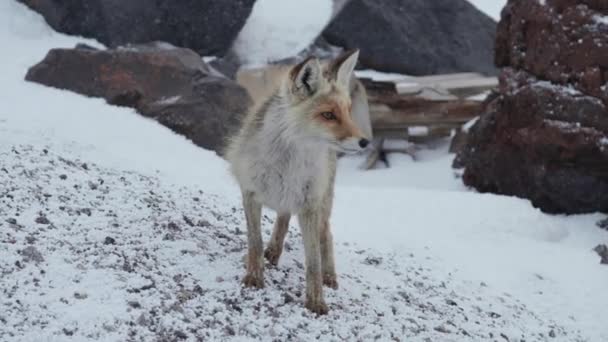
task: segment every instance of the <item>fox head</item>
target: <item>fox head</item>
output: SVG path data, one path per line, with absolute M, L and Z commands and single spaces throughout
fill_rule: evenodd
M 359 54 L 359 50 L 353 50 L 345 53 L 328 63 L 321 64 L 317 58 L 309 57 L 291 69 L 287 80 L 286 89 L 290 104 L 292 118 L 297 124 L 298 135 L 312 141 L 322 143 L 339 152 L 354 153 L 364 149 L 370 142 L 353 121 L 351 114 L 350 82 Z

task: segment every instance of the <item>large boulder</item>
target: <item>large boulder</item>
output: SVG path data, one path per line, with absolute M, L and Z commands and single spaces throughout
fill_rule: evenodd
M 229 48 L 250 15 L 255 0 L 184 0 L 180 1 L 162 0 L 145 1 L 141 0 L 18 0 L 34 10 L 42 14 L 51 27 L 60 32 L 96 39 L 107 46 L 114 47 L 130 43 L 146 43 L 154 41 L 165 41 L 177 46 L 189 48 L 204 56 L 211 55 L 223 55 Z
M 233 81 L 224 77 L 211 68 L 192 50 L 174 47 L 165 43 L 151 43 L 143 45 L 132 45 L 110 50 L 99 50 L 80 46 L 74 49 L 52 49 L 40 63 L 30 68 L 26 76 L 27 80 L 63 89 L 67 89 L 88 96 L 105 98 L 110 104 L 133 107 L 144 116 L 153 118 L 176 132 L 185 136 L 201 147 L 218 152 L 222 151 L 226 136 L 232 134 L 238 126 L 241 117 L 252 103 L 246 90 Z
M 468 142 L 456 160 L 464 167 L 463 182 L 481 191 L 523 197 L 531 200 L 534 205 L 547 212 L 571 214 L 593 212 L 608 212 L 608 98 L 606 94 L 608 78 L 608 64 L 604 56 L 608 56 L 608 7 L 597 1 L 548 0 L 544 2 L 510 0 L 503 12 L 498 32 L 496 61 L 503 69 L 497 96 L 486 104 L 482 115 L 469 131 Z
M 470 71 L 496 75 L 497 70 L 492 62 L 493 58 L 496 24 L 492 19 L 477 9 L 466 0 L 352 0 L 347 3 L 322 34 L 324 39 L 331 44 L 348 49 L 361 48 L 360 61 L 362 66 L 382 71 L 402 73 L 416 75 Z
M 545 6 L 536 1 L 510 1 L 503 12 L 497 31 L 495 63 L 500 67 L 512 67 L 526 70 L 542 79 L 561 84 L 568 84 L 581 92 L 600 98 L 608 104 L 608 86 L 604 86 L 608 81 L 608 1 L 547 0 Z

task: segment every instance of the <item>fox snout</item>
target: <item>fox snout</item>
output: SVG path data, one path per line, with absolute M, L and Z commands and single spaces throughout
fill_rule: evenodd
M 370 141 L 366 138 L 355 137 L 351 137 L 343 140 L 339 144 L 338 151 L 346 153 L 356 153 L 363 150 L 368 146 Z

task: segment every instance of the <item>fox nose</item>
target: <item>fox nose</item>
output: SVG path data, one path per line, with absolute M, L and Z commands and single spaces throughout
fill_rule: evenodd
M 363 138 L 359 140 L 359 145 L 361 148 L 365 148 L 369 144 L 369 140 L 368 140 L 364 138 Z

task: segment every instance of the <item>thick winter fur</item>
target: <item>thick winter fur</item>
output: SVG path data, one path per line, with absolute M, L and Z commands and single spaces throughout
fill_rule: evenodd
M 258 108 L 266 102 L 269 97 L 277 91 L 285 77 L 295 65 L 288 65 L 278 64 L 276 65 L 270 65 L 260 69 L 248 69 L 239 71 L 237 78 L 238 83 L 247 89 L 253 99 L 255 108 Z M 362 82 L 354 74 L 351 76 L 350 93 L 352 108 L 352 115 L 353 121 L 361 130 L 363 134 L 371 139 L 373 139 L 370 115 L 370 111 L 366 89 Z M 321 64 L 325 66 L 332 61 L 322 60 Z
M 226 159 L 230 162 L 231 171 L 241 187 L 243 203 L 247 223 L 248 239 L 247 272 L 243 280 L 247 287 L 263 287 L 263 255 L 275 266 L 280 257 L 291 216 L 297 215 L 304 242 L 306 271 L 306 308 L 323 315 L 328 309 L 323 298 L 322 284 L 337 288 L 332 239 L 329 222 L 332 206 L 337 152 L 355 153 L 361 150 L 368 142 L 367 138 L 353 122 L 351 112 L 350 82 L 359 51 L 354 51 L 345 54 L 330 63 L 323 65 L 315 58 L 310 58 L 295 66 L 284 76 L 276 92 L 244 118 L 240 131 L 231 141 L 226 152 Z M 260 224 L 262 205 L 277 211 L 277 218 L 271 239 L 264 253 Z

